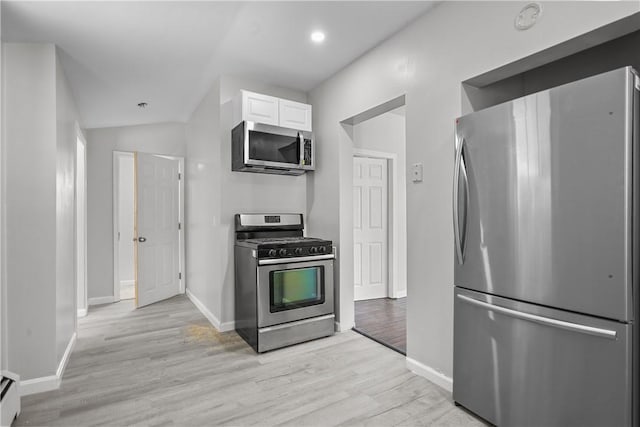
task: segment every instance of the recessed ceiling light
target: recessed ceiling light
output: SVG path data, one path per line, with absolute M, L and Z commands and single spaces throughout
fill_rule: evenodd
M 322 43 L 325 39 L 325 34 L 321 31 L 314 31 L 311 35 L 311 40 L 315 43 Z
M 141 102 L 136 105 L 140 108 L 146 108 L 148 105 L 149 104 L 145 102 Z

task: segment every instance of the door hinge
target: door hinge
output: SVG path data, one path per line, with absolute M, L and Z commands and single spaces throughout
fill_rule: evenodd
M 178 173 L 178 180 L 181 180 L 181 173 Z
M 179 221 L 178 225 L 178 229 L 181 230 L 181 224 Z
M 179 280 L 183 279 L 182 278 L 182 274 L 183 273 L 179 272 Z

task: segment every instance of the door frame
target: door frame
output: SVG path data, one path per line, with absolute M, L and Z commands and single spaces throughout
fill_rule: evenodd
M 406 217 L 402 218 L 400 214 L 399 195 L 398 156 L 394 153 L 383 152 L 353 147 L 353 158 L 359 157 L 381 159 L 386 160 L 387 166 L 387 187 L 388 191 L 387 202 L 388 215 L 387 213 L 388 250 L 387 252 L 388 274 L 387 298 L 399 298 L 406 297 L 407 293 L 406 288 L 402 290 L 399 289 L 400 281 L 400 262 L 401 264 L 400 254 L 401 236 L 403 228 L 405 230 L 404 237 L 404 241 L 406 246 Z M 353 188 L 353 177 L 351 180 Z
M 119 162 L 120 158 L 135 155 L 136 152 L 130 151 L 123 151 L 113 150 L 113 211 L 112 215 L 113 223 L 112 235 L 113 243 L 113 282 L 114 302 L 120 301 L 119 259 L 118 231 L 119 227 L 119 171 L 120 173 Z M 186 287 L 185 243 L 184 203 L 185 199 L 184 183 L 185 179 L 185 164 L 184 157 L 175 156 L 158 153 L 145 153 L 165 158 L 179 161 L 179 173 L 181 177 L 179 181 L 179 200 L 178 219 L 181 226 L 179 230 L 179 272 L 181 272 L 181 277 L 179 280 L 179 293 L 184 295 Z M 137 166 L 134 162 L 134 175 Z

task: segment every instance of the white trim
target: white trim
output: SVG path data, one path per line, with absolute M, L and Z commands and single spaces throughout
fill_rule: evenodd
M 74 332 L 60 361 L 55 375 L 20 381 L 19 391 L 21 396 L 29 395 L 59 389 L 62 381 L 63 375 L 70 358 L 70 356 L 75 346 L 77 338 L 77 333 Z
M 88 309 L 86 308 L 82 309 L 78 309 L 77 312 L 77 317 L 86 317 L 88 313 Z
M 400 215 L 399 197 L 400 195 L 398 165 L 398 154 L 358 148 L 353 147 L 353 157 L 360 157 L 382 159 L 387 160 L 388 174 L 388 208 L 389 212 L 388 217 L 389 242 L 388 249 L 388 270 L 389 282 L 387 292 L 387 296 L 391 298 L 399 298 L 406 295 L 406 283 L 400 283 L 400 265 L 406 265 L 406 255 L 401 261 L 400 254 L 401 236 L 405 246 L 407 241 L 406 228 L 406 210 L 404 219 Z
M 72 335 L 57 369 L 56 375 L 61 381 L 72 352 L 75 346 L 77 339 L 77 332 L 74 332 Z
M 442 373 L 437 371 L 436 370 L 413 359 L 406 357 L 406 367 L 411 371 L 417 375 L 420 376 L 437 385 L 449 392 L 452 392 L 453 379 L 449 377 Z
M 395 294 L 390 297 L 392 298 L 403 298 L 407 296 L 407 290 L 405 289 L 397 291 L 396 292 Z
M 55 390 L 59 388 L 60 384 L 57 376 L 53 375 L 52 376 L 40 377 L 28 380 L 21 380 L 19 390 L 21 396 L 25 396 L 49 391 Z
M 338 332 L 344 332 L 350 330 L 354 327 L 355 327 L 355 323 L 353 323 L 349 326 L 350 325 L 344 325 L 337 321 L 334 322 L 335 326 L 335 331 Z
M 221 322 L 188 288 L 185 293 L 189 299 L 216 329 L 220 332 L 225 332 L 230 331 L 235 329 L 235 321 L 227 322 Z
M 113 296 L 105 296 L 101 297 L 97 297 L 89 298 L 88 301 L 89 306 L 99 305 L 112 303 L 116 301 L 115 300 Z
M 135 281 L 133 280 L 121 280 L 120 282 L 120 286 L 124 286 L 133 285 L 135 284 Z

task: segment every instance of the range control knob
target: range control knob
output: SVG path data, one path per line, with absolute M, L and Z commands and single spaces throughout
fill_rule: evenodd
M 302 255 L 303 251 L 303 249 L 301 248 L 295 248 L 294 253 L 297 255 Z
M 274 257 L 278 254 L 277 253 L 276 249 L 270 249 L 268 252 L 268 256 L 270 257 Z
M 318 248 L 316 247 L 311 247 L 310 249 L 310 253 L 312 254 L 316 254 L 318 252 Z
M 327 252 L 327 248 L 325 246 L 321 246 L 319 249 L 320 253 L 324 253 L 323 254 Z
M 287 250 L 285 249 L 280 249 L 279 251 L 279 255 L 282 257 L 286 256 L 287 254 Z

